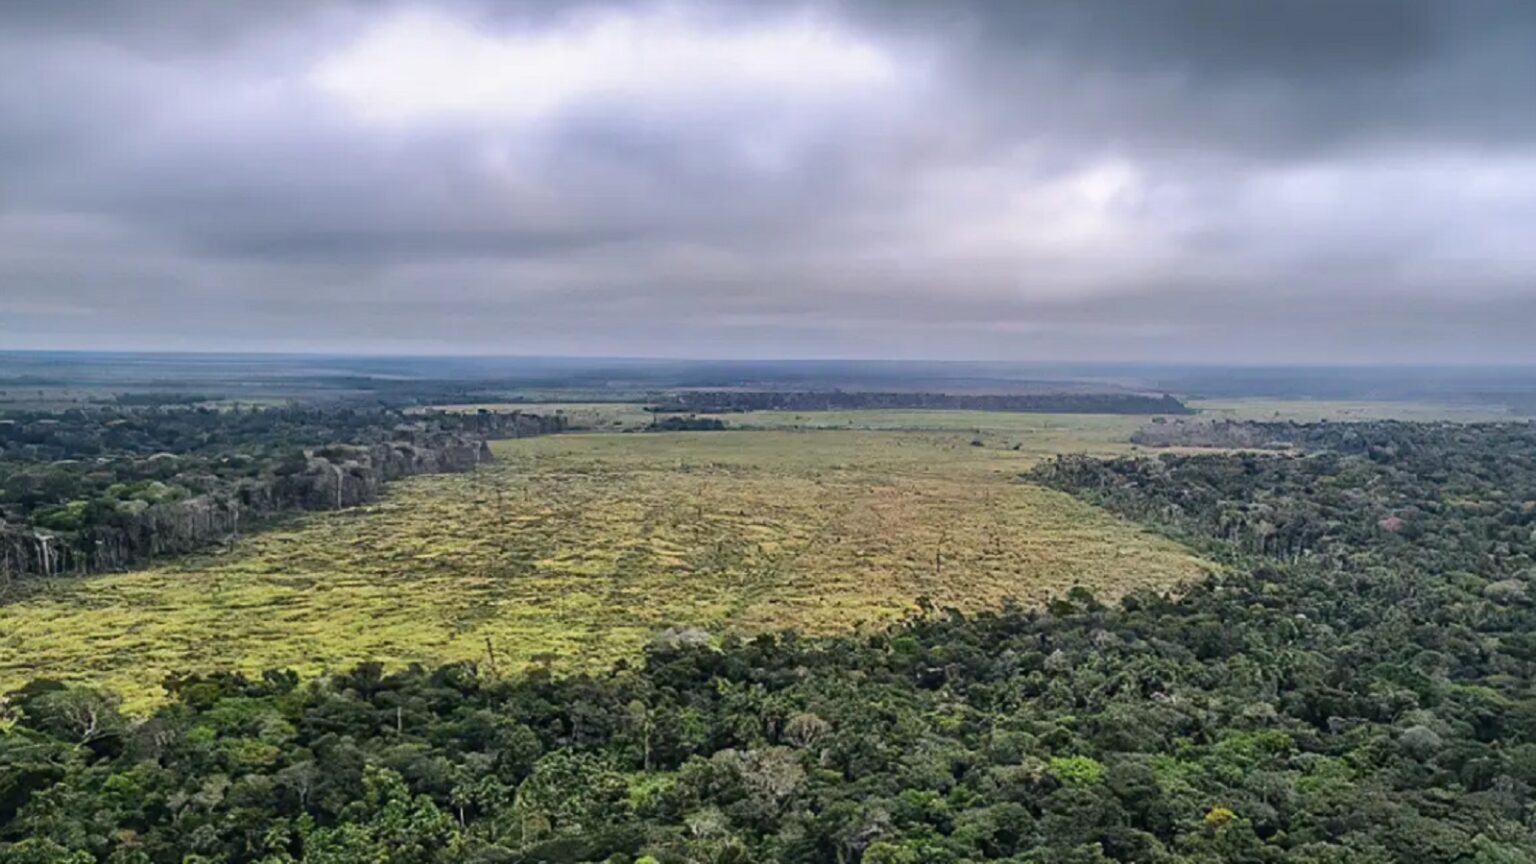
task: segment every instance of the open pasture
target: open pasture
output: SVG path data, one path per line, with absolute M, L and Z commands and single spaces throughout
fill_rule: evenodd
M 1144 415 L 1070 414 L 959 410 L 848 410 L 844 411 L 758 411 L 715 415 L 733 428 L 757 430 L 834 430 L 899 431 L 939 433 L 969 433 L 985 445 L 1010 449 L 1017 445 L 1020 453 L 1041 457 L 1066 452 L 1118 453 L 1126 451 L 1129 437 L 1150 419 Z
M 1314 422 L 1354 422 L 1375 420 L 1479 422 L 1524 419 L 1521 415 L 1505 406 L 1481 402 L 1465 402 L 1461 403 L 1421 401 L 1323 400 L 1249 398 L 1229 399 L 1189 400 L 1189 406 L 1198 410 L 1203 419 Z
M 136 572 L 65 581 L 0 611 L 0 691 L 43 676 L 90 679 L 117 688 L 139 709 L 157 700 L 163 676 L 174 671 L 285 666 L 310 674 L 369 658 L 396 664 L 462 659 L 494 664 L 501 673 L 541 660 L 569 670 L 631 656 L 660 629 L 695 626 L 717 636 L 791 627 L 821 633 L 909 614 L 921 596 L 941 606 L 981 609 L 1013 598 L 1032 603 L 1080 584 L 1105 597 L 1143 586 L 1167 587 L 1200 575 L 1208 566 L 1185 549 L 1067 496 L 1015 479 L 1052 443 L 1055 432 L 1017 450 L 995 444 L 1022 437 L 1018 430 L 983 433 L 987 446 L 971 446 L 975 432 L 781 431 L 581 434 L 496 442 L 497 461 L 472 474 L 426 476 L 399 482 L 376 505 L 311 515 L 239 541 L 230 550 Z M 1079 442 L 1072 449 L 1114 451 L 1128 444 Z

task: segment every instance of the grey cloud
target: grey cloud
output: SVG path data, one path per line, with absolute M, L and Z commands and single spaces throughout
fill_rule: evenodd
M 1411 146 L 1445 142 L 1491 144 L 1528 143 L 1536 136 L 1536 113 L 1530 100 L 1536 76 L 1536 6 L 1511 0 L 1446 3 L 1435 0 L 1305 0 L 1236 4 L 1219 0 L 1172 2 L 1093 0 L 1071 3 L 1016 3 L 1005 0 L 962 0 L 954 4 L 899 3 L 898 26 L 947 32 L 954 38 L 953 61 L 976 76 L 978 98 L 1024 127 L 1038 123 L 1051 136 L 1059 130 L 1174 149 L 1194 145 L 1215 150 L 1277 154 L 1375 143 Z M 860 8 L 874 21 L 890 21 L 892 3 L 872 2 Z
M 1516 225 L 1536 222 L 1536 5 L 1519 2 L 1073 2 L 864 2 L 695 4 L 688 8 L 721 32 L 742 32 L 801 14 L 876 46 L 901 62 L 895 89 L 836 101 L 585 98 L 533 123 L 431 123 L 384 128 L 361 121 L 307 82 L 307 69 L 410 3 L 128 3 L 7 3 L 0 19 L 0 344 L 46 347 L 193 347 L 638 354 L 1154 359 L 1536 361 L 1536 258 L 1521 250 Z M 459 3 L 432 7 L 486 34 L 517 34 L 614 7 L 665 15 L 645 4 Z

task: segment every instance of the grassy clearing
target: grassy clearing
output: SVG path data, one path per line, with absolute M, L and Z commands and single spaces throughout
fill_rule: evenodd
M 762 411 L 699 415 L 719 418 L 734 430 L 832 430 L 973 433 L 992 445 L 1008 447 L 1022 443 L 1021 450 L 1040 455 L 1095 449 L 1107 452 L 1124 452 L 1129 436 L 1149 420 L 1142 416 L 936 410 L 850 410 L 846 411 Z M 650 425 L 653 416 L 643 403 L 535 403 L 529 402 L 439 406 L 437 410 L 462 411 L 522 411 L 530 413 L 563 413 L 575 427 L 600 431 L 638 429 Z
M 1143 416 L 935 410 L 862 410 L 813 412 L 763 411 L 716 415 L 733 428 L 765 430 L 824 430 L 913 431 L 948 433 L 971 433 L 990 445 L 1009 447 L 1019 443 L 1021 451 L 1038 456 L 1080 451 L 1123 452 L 1130 435 L 1149 420 Z
M 1068 433 L 1042 427 L 1027 448 L 971 447 L 973 432 L 789 431 L 567 435 L 496 443 L 499 460 L 476 474 L 423 477 L 401 482 L 378 505 L 300 518 L 289 526 L 247 538 L 230 551 L 144 571 L 59 583 L 43 594 L 0 610 L 0 692 L 39 675 L 88 679 L 120 689 L 137 709 L 154 702 L 165 674 L 178 670 L 286 666 L 311 674 L 370 657 L 393 664 L 487 658 L 489 644 L 503 672 L 544 657 L 566 669 L 605 663 L 632 654 L 661 627 L 693 624 L 716 634 L 793 627 L 815 633 L 888 620 L 912 610 L 917 596 L 968 609 L 995 605 L 1010 597 L 1034 602 L 1079 583 L 1109 596 L 1136 586 L 1168 586 L 1199 575 L 1207 566 L 1182 548 L 1063 495 L 1015 481 L 1018 473 Z M 1100 441 L 1097 431 L 1069 448 L 1113 452 L 1129 445 Z M 1015 428 L 982 434 L 1004 441 L 1029 437 Z
M 1252 399 L 1192 400 L 1186 403 L 1199 410 L 1203 417 L 1251 420 L 1290 420 L 1299 422 L 1384 420 L 1473 422 L 1518 419 L 1509 409 L 1496 405 L 1395 401 L 1293 400 L 1250 398 Z
M 1006 446 L 1021 442 L 1023 450 L 1041 455 L 1083 449 L 1097 449 L 1113 452 L 1150 418 L 1143 416 L 928 410 L 867 410 L 863 411 L 758 411 L 715 415 L 733 429 L 766 430 L 831 430 L 969 432 L 979 434 L 991 445 Z M 1401 401 L 1308 400 L 1252 398 L 1191 400 L 1187 403 L 1205 419 L 1288 420 L 1300 422 L 1385 420 L 1474 422 L 1519 419 L 1517 415 L 1497 405 Z M 641 403 L 593 403 L 516 403 L 446 406 L 447 410 L 516 410 L 534 413 L 565 413 L 574 427 L 617 431 L 647 427 L 653 417 Z

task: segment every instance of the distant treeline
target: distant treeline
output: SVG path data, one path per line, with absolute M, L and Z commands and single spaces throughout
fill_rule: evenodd
M 672 394 L 654 410 L 711 413 L 758 411 L 816 411 L 882 409 L 927 409 L 1057 413 L 1164 414 L 1185 415 L 1195 413 L 1175 397 L 1109 393 L 1003 394 L 958 394 L 911 392 L 777 391 L 683 391 Z
M 1450 422 L 1428 423 L 1410 423 L 1403 421 L 1381 421 L 1338 423 L 1321 422 L 1308 424 L 1289 421 L 1193 420 L 1155 421 L 1132 435 L 1132 443 L 1153 447 L 1200 447 L 1234 449 L 1324 451 L 1353 454 L 1393 454 L 1405 448 L 1450 447 L 1465 441 L 1470 432 L 1467 424 Z M 1534 429 L 1529 421 L 1513 421 L 1505 424 L 1478 424 L 1487 428 Z
M 276 408 L 250 411 L 171 408 L 111 409 L 17 413 L 0 420 L 0 594 L 24 577 L 121 569 L 157 555 L 187 552 L 234 535 L 259 520 L 289 511 L 341 508 L 372 500 L 387 481 L 415 474 L 467 470 L 490 457 L 485 439 L 537 435 L 563 430 L 565 418 L 513 413 L 403 415 L 395 411 L 334 408 Z
M 155 406 L 192 405 L 219 400 L 222 396 L 197 393 L 158 392 L 141 392 L 137 393 L 120 393 L 108 400 L 123 406 Z
M 664 432 L 677 431 L 722 431 L 727 428 L 725 423 L 717 418 L 707 417 L 673 415 L 662 417 L 658 415 L 647 428 L 648 431 Z

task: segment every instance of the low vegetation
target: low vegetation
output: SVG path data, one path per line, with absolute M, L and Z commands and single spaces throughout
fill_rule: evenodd
M 805 412 L 779 411 L 753 411 L 721 415 L 733 429 L 770 430 L 834 430 L 966 434 L 990 448 L 1013 451 L 1027 457 L 1048 458 L 1061 453 L 1120 454 L 1135 451 L 1128 439 L 1149 420 L 1143 416 L 1121 415 L 1052 414 L 947 410 L 849 410 Z
M 1324 399 L 1226 398 L 1222 399 L 1190 399 L 1185 402 L 1206 419 L 1257 420 L 1287 420 L 1310 423 L 1329 422 L 1360 422 L 1376 420 L 1482 422 L 1516 419 L 1532 414 L 1492 400 L 1470 398 L 1459 401 L 1439 401 L 1420 399 L 1377 400 L 1361 399 Z
M 1205 567 L 1180 547 L 1063 495 L 1015 479 L 1036 457 L 998 442 L 1026 440 L 1020 431 L 973 448 L 974 433 L 732 432 L 572 435 L 493 442 L 496 460 L 473 473 L 412 478 L 393 485 L 384 500 L 340 513 L 312 514 L 242 540 L 227 554 L 186 559 L 150 570 L 54 583 L 47 591 L 0 609 L 0 690 L 39 675 L 107 683 L 140 709 L 164 695 L 158 685 L 168 673 L 210 669 L 288 667 L 310 674 L 367 659 L 400 665 L 471 659 L 510 671 L 548 655 L 559 668 L 593 668 L 636 653 L 659 628 L 695 625 L 715 635 L 793 627 L 818 634 L 901 617 L 925 597 L 938 607 L 993 608 L 1010 597 L 1033 603 L 1083 585 L 1106 597 L 1188 581 Z

